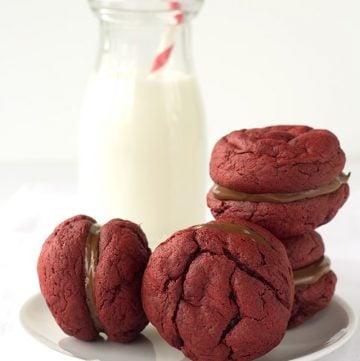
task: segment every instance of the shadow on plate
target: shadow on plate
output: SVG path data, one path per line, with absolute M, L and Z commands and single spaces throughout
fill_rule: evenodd
M 71 337 L 66 337 L 60 340 L 58 344 L 60 348 L 74 356 L 81 359 L 86 360 L 115 361 L 119 361 L 123 360 L 130 361 L 150 361 L 156 359 L 155 351 L 151 342 L 144 336 L 140 335 L 135 341 L 129 344 L 123 344 L 107 341 L 99 337 L 99 340 L 92 342 L 84 342 Z

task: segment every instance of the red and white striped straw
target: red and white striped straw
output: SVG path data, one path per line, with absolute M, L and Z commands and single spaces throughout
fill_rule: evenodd
M 182 10 L 180 1 L 169 1 L 169 7 L 173 12 L 174 24 L 169 25 L 165 30 L 162 38 L 160 44 L 159 49 L 155 58 L 151 69 L 151 73 L 155 73 L 164 67 L 168 62 L 173 50 L 175 44 L 176 32 L 176 27 L 184 22 L 184 14 Z

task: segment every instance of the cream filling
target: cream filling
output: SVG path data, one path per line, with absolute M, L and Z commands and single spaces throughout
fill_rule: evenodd
M 310 285 L 315 283 L 319 280 L 326 274 L 330 271 L 331 263 L 328 257 L 324 256 L 318 261 L 306 267 L 293 271 L 294 277 L 294 281 L 295 287 L 304 286 Z
M 215 198 L 219 200 L 223 200 L 259 202 L 282 203 L 287 203 L 316 197 L 322 195 L 328 194 L 337 191 L 343 184 L 347 183 L 351 173 L 347 174 L 342 173 L 333 180 L 333 181 L 326 185 L 313 189 L 300 192 L 288 193 L 248 193 L 236 191 L 216 184 L 212 187 L 211 191 Z
M 89 231 L 88 237 L 86 241 L 85 252 L 84 266 L 85 272 L 85 282 L 86 300 L 90 315 L 93 322 L 96 330 L 99 332 L 103 331 L 103 327 L 98 317 L 96 310 L 95 297 L 94 292 L 95 276 L 96 268 L 98 263 L 99 249 L 99 245 L 100 231 L 101 225 L 94 223 L 91 227 Z

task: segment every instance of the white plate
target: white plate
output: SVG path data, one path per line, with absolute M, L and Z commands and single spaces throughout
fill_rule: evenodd
M 21 321 L 26 330 L 35 338 L 56 351 L 85 360 L 118 361 L 183 361 L 187 360 L 181 352 L 171 347 L 164 342 L 152 326 L 148 326 L 140 337 L 133 343 L 126 345 L 108 342 L 103 340 L 90 343 L 80 341 L 63 333 L 55 322 L 46 305 L 42 296 L 38 294 L 29 299 L 22 307 L 20 314 Z M 328 354 L 341 346 L 350 339 L 356 329 L 357 319 L 351 307 L 339 296 L 335 296 L 328 308 L 319 313 L 310 320 L 298 328 L 288 331 L 281 344 L 268 354 L 257 360 L 259 361 L 309 361 L 318 359 Z

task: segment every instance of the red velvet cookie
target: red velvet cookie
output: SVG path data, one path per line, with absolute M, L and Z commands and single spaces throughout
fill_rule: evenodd
M 140 293 L 143 272 L 146 266 L 150 253 L 145 236 L 140 227 L 129 221 L 117 219 L 112 220 L 103 226 L 98 225 L 94 219 L 83 215 L 79 215 L 66 220 L 58 226 L 45 242 L 42 248 L 37 267 L 41 291 L 52 314 L 63 331 L 82 340 L 90 341 L 96 339 L 99 332 L 105 332 L 111 341 L 126 342 L 132 341 L 148 322 L 142 308 Z
M 286 249 L 289 260 L 293 270 L 306 267 L 320 260 L 324 256 L 325 248 L 323 240 L 320 234 L 315 231 L 310 232 L 297 236 L 280 239 Z
M 298 192 L 315 188 L 329 183 L 343 170 L 345 163 L 345 156 L 335 135 L 327 130 L 315 129 L 305 126 L 288 126 L 281 125 L 262 128 L 235 131 L 220 139 L 216 144 L 212 153 L 210 165 L 210 174 L 215 183 L 236 191 L 251 193 L 281 193 Z
M 330 260 L 324 256 L 324 244 L 321 237 L 317 232 L 313 231 L 300 236 L 284 239 L 282 241 L 286 248 L 288 256 L 294 272 L 295 294 L 294 303 L 291 317 L 289 321 L 289 328 L 294 327 L 301 324 L 321 310 L 328 306 L 334 294 L 337 279 L 335 274 L 330 268 Z
M 329 268 L 321 274 L 323 274 L 319 279 L 315 278 L 311 281 L 305 281 L 304 284 L 299 283 L 301 279 L 301 273 L 307 270 L 305 269 L 301 269 L 294 271 L 295 292 L 294 303 L 291 316 L 288 327 L 292 328 L 300 325 L 320 311 L 327 307 L 331 301 L 335 292 L 337 280 L 336 274 Z M 325 257 L 322 261 L 323 265 L 330 261 Z M 319 269 L 320 262 L 312 266 Z
M 163 338 L 171 345 L 182 350 L 185 355 L 194 361 L 241 360 L 252 360 L 268 352 L 280 342 L 284 335 L 290 315 L 293 299 L 293 281 L 291 268 L 283 245 L 269 232 L 254 224 L 244 221 L 233 225 L 229 219 L 196 226 L 177 232 L 155 250 L 144 273 L 142 291 L 142 297 L 145 313 Z
M 322 225 L 327 223 L 331 220 L 346 201 L 349 195 L 349 188 L 348 184 L 342 184 L 338 189 L 333 192 L 306 199 L 283 203 L 228 200 L 217 199 L 212 189 L 207 196 L 207 203 L 214 217 L 218 218 L 223 216 L 235 218 L 239 220 L 248 220 L 260 225 L 267 229 L 280 239 L 294 236 L 309 232 Z

